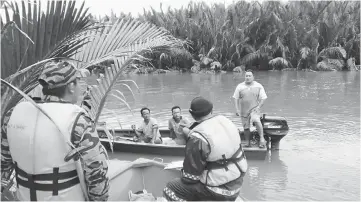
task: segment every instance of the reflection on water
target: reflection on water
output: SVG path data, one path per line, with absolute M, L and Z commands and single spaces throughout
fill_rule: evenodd
M 269 156 L 268 161 L 249 161 L 250 168 L 242 189 L 242 194 L 246 199 L 254 200 L 360 200 L 360 72 L 258 72 L 255 75 L 256 80 L 264 85 L 268 97 L 263 108 L 266 114 L 286 117 L 290 128 L 288 135 L 281 142 L 280 151 Z M 139 86 L 141 93 L 135 93 L 135 100 L 125 86 L 117 85 L 116 89 L 123 91 L 134 113 L 130 113 L 123 104 L 113 98 L 109 97 L 100 121 L 106 121 L 110 126 L 119 127 L 119 122 L 126 128 L 133 124 L 139 124 L 142 120 L 139 111 L 144 105 L 150 108 L 152 116 L 158 119 L 159 124 L 163 127 L 167 127 L 167 121 L 171 116 L 171 107 L 178 104 L 183 110 L 183 115 L 191 119 L 187 110 L 192 99 L 196 96 L 201 95 L 212 100 L 214 104 L 214 113 L 219 113 L 229 117 L 236 125 L 241 126 L 240 119 L 236 117 L 231 97 L 237 84 L 245 80 L 242 73 L 228 74 L 178 74 L 156 75 L 134 75 L 125 77 L 135 80 Z
M 279 151 L 274 151 L 268 153 L 266 160 L 262 161 L 258 161 L 254 160 L 249 162 L 249 168 L 247 174 L 247 176 L 244 181 L 244 185 L 241 194 L 245 199 L 250 200 L 271 200 L 271 198 L 265 196 L 269 187 L 280 192 L 285 190 L 287 185 L 288 179 L 287 177 L 288 173 L 288 168 L 286 164 L 281 160 L 279 155 Z

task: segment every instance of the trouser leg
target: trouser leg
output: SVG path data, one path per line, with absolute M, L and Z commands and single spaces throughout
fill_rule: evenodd
M 205 185 L 201 183 L 189 184 L 184 183 L 181 179 L 178 178 L 168 183 L 166 187 L 163 191 L 163 196 L 169 201 L 234 201 L 238 197 L 236 196 L 225 196 L 217 194 L 208 190 Z

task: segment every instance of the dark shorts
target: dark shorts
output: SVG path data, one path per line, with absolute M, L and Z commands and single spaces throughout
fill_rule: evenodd
M 163 191 L 163 196 L 169 201 L 183 201 L 181 200 L 190 201 L 235 201 L 238 196 L 238 194 L 234 196 L 225 196 L 217 194 L 208 190 L 205 185 L 201 183 L 189 184 L 184 183 L 180 178 L 177 178 L 167 184 L 166 188 Z

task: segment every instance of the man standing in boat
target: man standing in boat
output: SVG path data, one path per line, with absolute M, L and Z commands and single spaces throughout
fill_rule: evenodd
M 156 144 L 161 144 L 162 142 L 160 132 L 159 132 L 157 120 L 154 118 L 150 117 L 150 109 L 146 107 L 145 107 L 140 110 L 141 116 L 142 116 L 144 120 L 141 124 L 139 128 L 137 130 L 135 125 L 132 125 L 132 129 L 133 129 L 136 135 L 140 140 L 142 142 Z
M 43 101 L 38 101 L 37 105 L 45 111 L 60 129 L 60 132 L 54 123 L 30 102 L 21 102 L 7 112 L 4 118 L 4 123 L 2 127 L 1 146 L 1 167 L 2 179 L 9 179 L 10 175 L 15 168 L 17 186 L 17 198 L 22 201 L 83 201 L 87 199 L 94 201 L 108 201 L 109 180 L 107 176 L 108 168 L 107 161 L 107 152 L 101 144 L 96 130 L 93 129 L 93 122 L 85 110 L 75 104 L 81 95 L 79 81 L 80 73 L 73 65 L 64 61 L 46 63 L 44 70 L 38 79 L 43 88 L 42 90 L 45 97 Z M 82 166 L 81 176 L 85 177 L 81 180 L 74 159 L 80 159 Z M 65 141 L 70 141 L 76 148 L 71 148 Z
M 183 130 L 184 127 L 189 125 L 190 123 L 190 121 L 186 118 L 182 116 L 181 115 L 181 110 L 179 106 L 175 106 L 171 108 L 172 113 L 172 117 L 168 122 L 168 126 L 170 131 L 170 135 L 177 145 L 184 145 L 186 144 L 187 134 L 184 133 Z
M 168 183 L 163 192 L 164 197 L 168 200 L 173 201 L 179 201 L 183 200 L 190 201 L 235 201 L 239 194 L 248 165 L 241 145 L 241 141 L 238 130 L 235 124 L 227 118 L 221 115 L 212 115 L 213 104 L 209 101 L 201 97 L 198 97 L 192 100 L 189 111 L 196 122 L 190 128 L 189 138 L 186 144 L 185 153 L 185 158 L 183 164 L 183 168 L 181 172 L 181 178 L 176 179 Z
M 260 137 L 260 141 L 259 145 L 260 149 L 265 147 L 265 141 L 262 124 L 260 118 L 260 108 L 262 107 L 267 96 L 264 89 L 262 85 L 254 80 L 253 74 L 251 70 L 247 70 L 245 74 L 245 81 L 239 84 L 236 88 L 233 95 L 236 111 L 236 116 L 241 116 L 247 147 L 251 146 L 250 143 L 250 135 L 251 137 L 250 128 L 251 124 L 255 123 L 258 132 Z

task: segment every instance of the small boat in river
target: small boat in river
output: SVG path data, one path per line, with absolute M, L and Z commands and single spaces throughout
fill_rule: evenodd
M 102 143 L 109 152 L 112 148 L 115 153 L 119 152 L 122 153 L 122 159 L 130 160 L 134 160 L 141 157 L 152 159 L 156 157 L 163 159 L 166 157 L 173 159 L 177 157 L 181 160 L 184 156 L 185 145 L 165 144 L 154 144 L 135 142 L 132 138 L 136 135 L 132 129 L 107 129 L 104 127 L 105 123 L 103 123 L 103 127 L 99 126 L 97 129 L 99 135 Z M 280 141 L 288 132 L 289 128 L 286 120 L 284 117 L 270 116 L 263 114 L 261 121 L 263 126 L 266 142 L 267 140 L 267 148 L 258 148 L 259 136 L 257 131 L 251 129 L 254 139 L 252 147 L 245 147 L 243 148 L 248 159 L 264 160 L 266 157 L 268 148 L 277 150 L 279 147 Z M 170 131 L 167 129 L 159 129 L 163 142 L 169 142 L 170 138 Z M 239 129 L 240 135 L 243 141 L 243 145 L 245 144 L 244 139 L 244 134 L 243 129 Z M 107 138 L 105 130 L 108 130 L 112 137 Z

